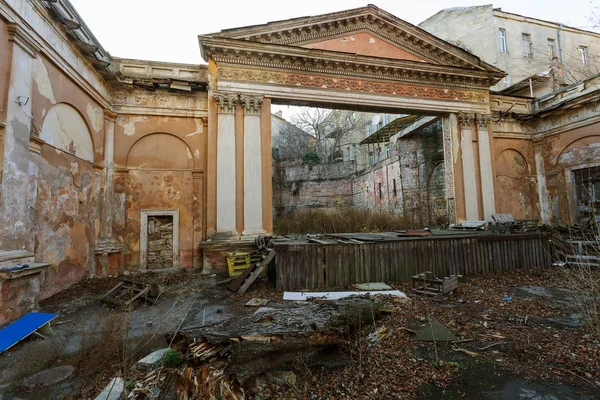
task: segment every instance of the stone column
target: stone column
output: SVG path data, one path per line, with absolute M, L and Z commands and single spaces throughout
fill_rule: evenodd
M 29 202 L 30 156 L 30 135 L 32 123 L 32 80 L 33 62 L 39 50 L 23 29 L 18 24 L 8 24 L 9 41 L 13 43 L 12 50 L 12 59 L 5 118 L 4 145 L 0 200 L 0 225 L 3 230 L 0 240 L 0 252 L 22 250 L 29 252 L 34 251 L 35 223 L 35 209 L 29 210 L 27 206 L 36 207 Z
M 263 225 L 262 176 L 262 162 L 261 121 L 260 112 L 263 101 L 262 97 L 245 96 L 241 96 L 241 100 L 244 110 L 244 160 L 243 164 L 244 176 L 244 226 L 243 235 L 248 235 L 253 236 L 264 233 Z
M 100 227 L 100 236 L 95 246 L 96 264 L 96 273 L 102 276 L 112 273 L 121 269 L 120 257 L 114 256 L 113 255 L 122 251 L 122 246 L 120 242 L 113 237 L 113 223 L 114 211 L 113 207 L 114 197 L 114 138 L 115 122 L 118 115 L 108 110 L 104 110 L 104 167 L 102 173 L 102 191 Z
M 236 174 L 235 170 L 236 160 L 235 135 L 235 111 L 236 105 L 239 99 L 238 95 L 217 93 L 213 95 L 217 104 L 218 120 L 217 136 L 216 173 L 217 182 L 216 227 L 217 233 L 228 233 L 233 235 L 237 235 L 236 228 Z
M 483 210 L 483 215 L 486 221 L 491 221 L 492 214 L 495 214 L 495 198 L 492 144 L 492 133 L 490 127 L 491 119 L 491 115 L 477 115 L 478 142 L 479 158 L 479 166 L 481 182 L 481 190 Z
M 462 166 L 463 183 L 464 191 L 465 217 L 469 221 L 479 220 L 478 187 L 478 182 L 476 170 L 477 164 L 473 147 L 473 140 L 477 138 L 474 136 L 473 127 L 475 120 L 475 114 L 458 114 L 459 129 L 461 134 L 460 143 Z

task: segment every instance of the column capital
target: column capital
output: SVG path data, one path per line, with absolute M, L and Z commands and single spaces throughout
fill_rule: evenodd
M 109 121 L 111 122 L 115 122 L 118 116 L 118 114 L 110 110 L 103 110 L 104 115 L 104 119 Z
M 234 114 L 236 105 L 239 101 L 239 94 L 221 93 L 214 93 L 213 97 L 218 107 L 218 113 L 223 113 Z
M 21 48 L 33 58 L 37 58 L 37 54 L 40 50 L 39 46 L 38 46 L 33 39 L 26 30 L 16 23 L 9 23 L 7 29 L 8 27 L 8 37 L 9 41 L 13 42 Z
M 476 121 L 479 129 L 487 129 L 490 121 L 492 121 L 492 115 L 490 114 L 477 114 L 476 117 Z
M 459 112 L 457 115 L 458 121 L 460 124 L 469 126 L 476 121 L 476 114 L 474 113 L 470 113 Z
M 261 107 L 263 103 L 264 99 L 262 96 L 240 95 L 240 102 L 244 108 L 245 114 L 259 115 Z

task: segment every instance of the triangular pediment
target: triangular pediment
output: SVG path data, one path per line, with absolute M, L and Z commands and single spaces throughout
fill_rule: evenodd
M 451 44 L 373 5 L 364 7 L 316 16 L 297 18 L 258 25 L 224 30 L 213 34 L 201 35 L 201 42 L 203 37 L 224 38 L 276 45 L 284 45 L 378 57 L 421 62 L 436 65 L 457 67 L 502 74 L 500 70 L 486 63 L 467 51 Z
M 366 29 L 355 32 L 347 33 L 335 37 L 304 44 L 300 47 L 341 52 L 375 57 L 424 62 L 430 62 L 429 60 L 388 41 L 375 33 Z

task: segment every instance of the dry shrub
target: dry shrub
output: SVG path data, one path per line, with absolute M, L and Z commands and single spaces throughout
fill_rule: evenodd
M 367 210 L 362 210 L 351 208 L 337 208 L 335 209 L 306 209 L 298 210 L 293 213 L 288 214 L 277 217 L 274 222 L 274 227 L 275 233 L 280 235 L 293 234 L 304 234 L 309 233 L 316 234 L 362 232 L 381 232 L 415 228 L 421 228 L 423 227 L 412 222 L 407 218 L 392 213 L 378 212 Z

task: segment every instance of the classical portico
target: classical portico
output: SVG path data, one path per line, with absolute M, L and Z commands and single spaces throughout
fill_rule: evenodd
M 489 87 L 503 77 L 502 72 L 469 53 L 437 38 L 374 6 L 370 6 L 331 14 L 224 31 L 199 37 L 202 55 L 209 65 L 209 113 L 215 123 L 209 123 L 207 233 L 249 235 L 272 231 L 271 207 L 270 132 L 269 116 L 271 103 L 320 106 L 366 111 L 380 111 L 442 116 L 444 129 L 446 192 L 449 216 L 454 221 L 490 218 L 495 211 L 492 151 L 491 115 Z

